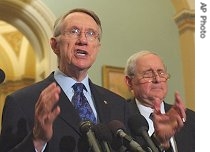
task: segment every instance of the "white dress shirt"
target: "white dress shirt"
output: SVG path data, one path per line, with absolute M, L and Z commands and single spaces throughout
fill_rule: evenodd
M 139 110 L 141 114 L 142 115 L 144 116 L 148 123 L 149 127 L 148 133 L 150 137 L 153 134 L 154 130 L 153 121 L 149 118 L 151 113 L 153 113 L 154 109 L 153 109 L 149 107 L 147 107 L 143 105 L 136 99 L 135 100 L 135 101 Z M 175 137 L 171 137 L 170 141 L 173 148 L 174 152 L 178 152 L 174 138 Z M 162 114 L 165 114 L 164 104 L 165 103 L 161 102 L 160 110 Z

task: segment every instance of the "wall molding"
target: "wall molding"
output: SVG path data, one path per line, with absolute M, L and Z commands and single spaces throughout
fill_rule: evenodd
M 180 33 L 184 32 L 186 30 L 193 30 L 194 32 L 195 28 L 195 14 L 194 10 L 185 10 L 187 9 L 183 10 L 174 16 L 174 20 L 178 27 Z
M 36 57 L 36 78 L 35 78 L 37 81 L 44 78 L 51 70 L 54 66 L 52 61 L 56 60 L 54 56 L 49 52 L 52 52 L 50 47 L 49 44 L 49 39 L 52 35 L 52 27 L 54 23 L 55 19 L 55 17 L 53 13 L 44 5 L 41 0 L 16 0 L 18 1 L 10 0 L 1 0 L 0 3 L 0 20 L 3 20 L 14 26 L 26 36 L 35 51 Z

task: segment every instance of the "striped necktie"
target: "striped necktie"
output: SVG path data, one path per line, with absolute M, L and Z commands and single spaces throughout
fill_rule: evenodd
M 73 103 L 76 110 L 77 110 L 82 121 L 84 121 L 88 120 L 94 123 L 95 125 L 96 123 L 96 119 L 91 107 L 90 106 L 83 92 L 83 88 L 84 89 L 86 90 L 85 86 L 81 83 L 76 83 L 74 85 L 73 84 L 74 94 L 72 98 L 72 103 Z

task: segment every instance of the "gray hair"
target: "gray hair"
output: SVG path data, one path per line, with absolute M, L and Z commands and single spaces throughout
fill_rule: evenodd
M 81 8 L 77 8 L 70 10 L 56 20 L 54 24 L 53 31 L 53 36 L 56 37 L 60 35 L 61 33 L 61 27 L 64 19 L 70 14 L 75 12 L 79 12 L 84 13 L 88 15 L 93 18 L 96 23 L 99 27 L 100 29 L 99 36 L 99 40 L 101 39 L 102 29 L 102 27 L 101 22 L 99 18 L 95 13 L 95 12 L 92 11 L 87 9 Z
M 133 77 L 136 73 L 136 68 L 137 60 L 141 57 L 145 55 L 151 54 L 156 55 L 158 56 L 159 55 L 151 51 L 145 50 L 141 50 L 143 51 L 140 51 L 130 56 L 127 61 L 124 71 L 124 73 L 126 76 Z M 164 68 L 166 69 L 166 67 L 164 63 L 162 64 L 164 64 Z

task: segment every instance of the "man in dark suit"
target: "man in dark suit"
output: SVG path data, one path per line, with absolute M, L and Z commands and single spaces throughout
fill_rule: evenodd
M 92 151 L 94 147 L 89 146 L 86 137 L 80 132 L 81 121 L 86 120 L 92 120 L 96 123 L 108 123 L 113 120 L 118 120 L 125 124 L 126 126 L 128 117 L 129 117 L 128 104 L 125 99 L 110 91 L 94 84 L 88 76 L 88 71 L 94 62 L 100 47 L 100 43 L 102 31 L 101 23 L 97 15 L 92 11 L 84 9 L 73 9 L 68 12 L 59 18 L 55 23 L 53 31 L 53 36 L 50 40 L 50 44 L 52 49 L 57 56 L 58 62 L 58 69 L 52 73 L 45 79 L 32 85 L 17 91 L 8 96 L 7 96 L 3 110 L 2 119 L 2 128 L 0 138 L 0 151 L 3 152 L 57 152 L 76 151 L 81 152 Z M 82 91 L 76 87 L 78 83 L 83 87 Z M 77 109 L 77 104 L 81 102 L 80 106 L 85 105 L 84 107 Z M 156 134 L 161 139 L 163 136 Z M 80 114 L 81 109 L 84 113 Z M 73 100 L 78 98 L 77 102 Z M 80 99 L 83 98 L 82 103 Z
M 100 47 L 100 42 L 102 31 L 101 23 L 97 15 L 92 11 L 84 9 L 73 9 L 68 12 L 58 19 L 55 23 L 53 32 L 53 36 L 50 40 L 51 47 L 58 58 L 58 69 L 50 74 L 47 78 L 33 85 L 17 91 L 7 97 L 3 110 L 1 135 L 0 140 L 0 152 L 16 151 L 18 152 L 49 151 L 49 152 L 80 151 L 80 152 L 91 151 L 91 147 L 89 147 L 87 142 L 80 131 L 80 125 L 81 119 L 72 102 L 72 98 L 74 94 L 74 89 L 72 88 L 75 83 L 82 83 L 85 88 L 83 92 L 89 103 L 88 104 L 91 108 L 97 123 L 107 123 L 112 120 L 118 120 L 126 124 L 127 120 L 127 108 L 125 99 L 108 90 L 94 84 L 88 77 L 88 69 L 91 67 L 95 60 Z
M 32 86 L 22 89 L 11 95 L 7 97 L 4 109 L 2 126 L 1 139 L 1 151 L 8 151 L 16 146 L 15 151 L 29 152 L 35 150 L 33 144 L 34 136 L 33 138 L 32 129 L 34 126 L 34 115 L 35 111 L 34 107 L 41 91 L 50 84 L 55 81 L 53 72 L 50 76 L 43 81 Z M 62 89 L 56 106 L 60 106 L 60 113 L 54 121 L 53 124 L 53 134 L 51 139 L 47 143 L 45 151 L 55 152 L 71 150 L 74 151 L 87 151 L 88 146 L 82 135 L 79 130 L 80 122 L 79 116 L 71 103 Z M 94 84 L 89 80 L 90 87 L 97 111 L 98 117 L 98 122 L 107 123 L 112 120 L 118 120 L 122 122 L 126 122 L 126 108 L 124 99 L 109 91 L 101 87 Z M 56 86 L 51 86 L 48 91 L 52 92 L 49 96 L 52 95 L 53 97 L 53 87 Z M 15 145 L 20 144 L 17 146 Z
M 126 82 L 128 86 L 134 95 L 133 99 L 128 100 L 130 104 L 129 106 L 133 113 L 138 113 L 144 116 L 149 125 L 148 134 L 152 137 L 154 137 L 154 134 L 163 137 L 165 136 L 165 142 L 161 139 L 154 139 L 156 144 L 158 140 L 162 140 L 162 144 L 157 146 L 162 150 L 167 150 L 177 152 L 191 152 L 195 151 L 195 112 L 189 109 L 185 108 L 182 100 L 178 92 L 175 93 L 175 101 L 174 105 L 170 105 L 164 102 L 168 89 L 167 82 L 170 76 L 167 72 L 166 67 L 164 63 L 158 55 L 153 52 L 149 51 L 139 51 L 131 56 L 127 61 L 127 64 L 125 68 Z

